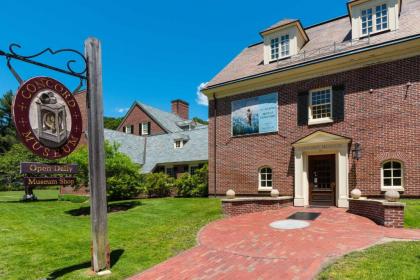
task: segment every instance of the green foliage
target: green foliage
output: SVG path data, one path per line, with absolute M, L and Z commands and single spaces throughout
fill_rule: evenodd
M 174 185 L 174 179 L 166 174 L 162 173 L 150 173 L 145 175 L 145 180 L 143 186 L 145 194 L 149 197 L 162 197 L 169 196 Z
M 113 117 L 104 117 L 104 127 L 108 129 L 116 130 L 121 122 L 123 118 L 121 117 L 117 118 Z
M 30 162 L 45 161 L 31 152 L 25 147 L 21 144 L 14 144 L 9 151 L 4 154 L 0 156 L 0 190 L 16 190 L 23 189 L 22 182 L 23 174 L 20 174 L 20 162 Z
M 85 202 L 89 200 L 89 198 L 88 196 L 74 195 L 69 194 L 65 194 L 63 195 L 58 195 L 58 200 L 63 201 L 67 201 L 75 203 L 81 203 Z
M 194 117 L 192 120 L 196 122 L 204 125 L 208 125 L 208 121 L 206 121 L 198 117 Z
M 118 151 L 119 146 L 116 143 L 112 144 L 108 142 L 105 142 L 105 161 L 106 175 L 107 193 L 110 199 L 113 200 L 131 198 L 138 196 L 142 190 L 142 178 L 139 165 L 135 164 L 128 156 Z M 79 166 L 79 174 L 77 175 L 78 181 L 82 185 L 87 186 L 89 181 L 88 164 L 88 150 L 86 146 L 83 146 L 63 160 L 63 162 L 70 163 L 77 163 Z
M 4 153 L 11 149 L 12 146 L 18 142 L 16 136 L 14 125 L 12 118 L 11 108 L 13 101 L 13 95 L 12 91 L 7 91 L 0 99 L 0 154 Z
M 203 167 L 197 170 L 195 174 L 191 175 L 187 173 L 183 174 L 181 177 L 176 180 L 175 185 L 178 191 L 178 196 L 187 197 L 206 197 L 208 194 L 208 172 L 207 165 L 204 165 Z

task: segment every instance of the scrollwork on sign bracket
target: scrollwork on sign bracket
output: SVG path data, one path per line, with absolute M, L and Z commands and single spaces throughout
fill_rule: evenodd
M 50 48 L 47 48 L 35 54 L 26 56 L 18 53 L 17 49 L 21 49 L 20 45 L 15 43 L 9 44 L 9 53 L 0 50 L 0 56 L 5 56 L 7 61 L 7 66 L 13 75 L 17 80 L 20 84 L 24 81 L 12 66 L 11 64 L 11 60 L 14 59 L 18 60 L 32 64 L 69 75 L 74 76 L 80 79 L 80 81 L 77 87 L 73 92 L 77 92 L 83 85 L 83 81 L 87 79 L 87 60 L 85 56 L 80 52 L 76 50 L 72 49 L 64 49 L 54 50 Z M 42 55 L 48 53 L 54 55 L 68 53 L 72 53 L 76 55 L 80 58 L 79 60 L 73 59 L 67 60 L 66 65 L 66 69 L 61 68 L 42 63 L 34 60 L 33 59 Z M 79 61 L 80 63 L 80 59 L 83 64 L 83 67 L 81 71 L 76 71 L 72 66 Z

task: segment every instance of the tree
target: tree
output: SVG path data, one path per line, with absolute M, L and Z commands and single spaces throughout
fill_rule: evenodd
M 126 155 L 118 151 L 119 147 L 116 143 L 105 142 L 105 161 L 106 175 L 107 193 L 110 199 L 124 199 L 136 197 L 142 190 L 143 178 L 140 173 L 140 166 L 135 163 Z M 87 186 L 89 181 L 88 166 L 88 147 L 83 146 L 62 160 L 63 163 L 76 163 L 79 167 L 79 172 L 77 175 L 78 183 L 81 185 Z
M 7 91 L 0 99 L 0 154 L 4 154 L 6 152 L 11 149 L 12 145 L 17 143 L 16 134 L 14 124 L 12 118 L 12 112 L 13 95 L 12 91 Z
M 37 162 L 44 161 L 43 159 L 35 155 L 26 148 L 23 144 L 18 143 L 11 146 L 9 150 L 0 156 L 0 190 L 18 190 L 23 189 L 22 180 L 24 175 L 20 173 L 20 162 Z
M 204 125 L 208 125 L 208 121 L 206 121 L 198 117 L 194 117 L 192 120 L 196 122 Z
M 117 129 L 123 118 L 122 117 L 118 118 L 112 117 L 106 117 L 105 115 L 104 120 L 104 128 L 115 130 Z

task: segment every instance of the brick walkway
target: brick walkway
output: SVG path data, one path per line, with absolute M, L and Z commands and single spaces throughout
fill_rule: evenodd
M 366 218 L 346 213 L 344 209 L 335 208 L 309 209 L 289 207 L 283 209 L 243 215 L 216 221 L 204 227 L 198 235 L 198 245 L 138 275 L 132 277 L 131 280 L 146 279 L 249 279 L 312 279 L 328 261 L 352 251 L 368 247 L 387 238 L 410 239 L 420 239 L 420 230 L 390 229 L 379 226 Z M 268 226 L 271 222 L 287 218 L 291 214 L 298 211 L 322 213 L 308 228 L 291 230 L 277 230 Z

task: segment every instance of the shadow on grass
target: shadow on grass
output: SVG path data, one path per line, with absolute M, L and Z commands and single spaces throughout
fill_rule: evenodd
M 58 269 L 50 273 L 45 279 L 47 280 L 51 280 L 56 279 L 65 275 L 69 273 L 71 273 L 77 270 L 90 268 L 91 267 L 91 263 L 92 262 L 89 261 L 73 265 Z M 110 260 L 111 268 L 117 263 L 124 251 L 123 249 L 116 249 L 111 252 L 110 256 Z
M 126 211 L 141 205 L 141 201 L 127 201 L 123 202 L 117 202 L 109 203 L 108 206 L 108 213 L 118 212 L 122 211 Z M 90 214 L 90 206 L 85 206 L 87 207 L 81 207 L 77 209 L 73 209 L 66 211 L 64 212 L 73 216 L 86 216 Z
M 40 199 L 32 201 L 16 200 L 0 200 L 0 203 L 32 203 L 43 202 L 58 201 L 58 198 L 54 198 L 50 199 Z

